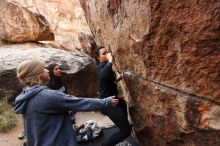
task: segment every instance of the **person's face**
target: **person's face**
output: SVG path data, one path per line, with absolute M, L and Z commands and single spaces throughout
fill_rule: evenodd
M 103 62 L 108 61 L 107 54 L 108 52 L 106 48 L 103 48 L 99 50 L 99 57 L 98 58 L 99 62 Z
M 60 77 L 61 75 L 61 71 L 59 65 L 56 65 L 53 70 L 53 75 L 57 77 Z
M 42 82 L 46 82 L 46 81 L 50 80 L 49 70 L 48 70 L 45 68 L 41 76 L 41 78 Z

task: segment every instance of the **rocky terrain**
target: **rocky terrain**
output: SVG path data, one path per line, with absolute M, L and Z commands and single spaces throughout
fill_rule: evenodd
M 84 53 L 91 55 L 96 46 L 105 46 L 114 56 L 114 66 L 118 68 L 120 72 L 125 72 L 125 79 L 119 83 L 121 93 L 128 103 L 130 114 L 134 124 L 134 130 L 140 145 L 147 146 L 220 146 L 220 46 L 220 2 L 215 0 L 193 0 L 187 1 L 171 0 L 101 0 L 2 0 L 0 3 L 0 9 L 5 12 L 0 14 L 0 38 L 4 41 L 0 42 L 0 57 L 1 61 L 0 80 L 0 90 L 14 95 L 18 92 L 14 89 L 22 89 L 15 78 L 15 68 L 18 63 L 29 58 L 40 58 L 48 64 L 52 62 L 60 63 L 66 73 L 64 77 L 72 94 L 82 96 L 97 96 L 97 82 L 95 62 L 91 57 Z

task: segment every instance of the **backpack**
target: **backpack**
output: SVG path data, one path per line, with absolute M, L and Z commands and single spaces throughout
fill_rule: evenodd
M 91 120 L 88 121 L 84 124 L 80 125 L 79 128 L 76 129 L 76 142 L 79 143 L 90 141 L 96 138 L 100 135 L 102 131 L 101 127 L 98 127 L 98 125 L 95 121 Z

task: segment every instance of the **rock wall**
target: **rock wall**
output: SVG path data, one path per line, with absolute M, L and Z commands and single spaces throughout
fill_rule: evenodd
M 33 12 L 43 15 L 48 21 L 51 27 L 51 28 L 55 35 L 55 41 L 51 42 L 44 42 L 52 45 L 56 47 L 68 50 L 80 50 L 81 46 L 78 40 L 78 33 L 83 32 L 87 34 L 91 34 L 90 30 L 84 16 L 84 14 L 79 2 L 79 0 L 7 0 L 7 1 L 15 3 L 27 8 L 28 9 Z
M 10 42 L 19 43 L 31 41 L 47 41 L 54 40 L 54 35 L 50 28 L 49 24 L 45 17 L 39 14 L 35 13 L 33 13 L 27 9 L 19 5 L 17 5 L 4 0 L 0 1 L 0 7 L 1 11 L 0 16 L 0 39 L 2 39 Z
M 130 105 L 130 112 L 134 122 L 137 136 L 141 145 L 158 146 L 174 145 L 195 146 L 216 146 L 220 145 L 220 67 L 220 1 L 196 0 L 187 1 L 173 0 L 131 0 L 127 1 L 123 0 L 80 0 L 86 19 L 98 45 L 106 46 L 109 50 L 113 52 L 115 59 L 115 64 L 121 71 L 125 71 L 130 75 L 121 83 Z

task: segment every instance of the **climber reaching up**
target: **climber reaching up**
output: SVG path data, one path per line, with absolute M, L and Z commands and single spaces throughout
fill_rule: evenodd
M 103 146 L 112 146 L 122 141 L 128 137 L 130 135 L 131 131 L 131 126 L 129 123 L 127 113 L 127 108 L 126 101 L 120 98 L 118 98 L 117 81 L 121 80 L 123 76 L 121 74 L 117 79 L 114 70 L 113 72 L 112 64 L 113 58 L 111 53 L 109 53 L 105 47 L 97 47 L 94 53 L 94 56 L 97 62 L 98 67 L 97 68 L 98 77 L 99 89 L 99 95 L 101 99 L 104 99 L 109 96 L 116 96 L 119 100 L 119 101 L 118 105 L 114 108 L 109 107 L 105 109 L 101 110 L 103 114 L 107 115 L 114 123 L 120 130 L 121 131 L 118 131 L 112 135 L 110 135 L 108 140 L 103 143 Z

